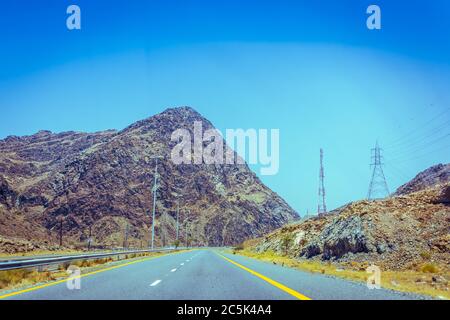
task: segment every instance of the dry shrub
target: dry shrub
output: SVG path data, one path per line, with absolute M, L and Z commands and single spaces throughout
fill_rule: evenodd
M 31 282 L 35 283 L 54 279 L 50 271 L 39 272 L 34 270 L 24 269 L 17 269 L 15 270 L 0 271 L 0 289 L 6 288 L 12 286 L 19 284 L 23 282 Z
M 63 262 L 63 263 L 59 265 L 58 269 L 61 271 L 66 271 L 68 269 L 71 264 L 70 262 Z
M 426 273 L 435 273 L 439 272 L 439 268 L 433 264 L 429 263 L 426 264 L 425 264 L 421 267 L 420 271 Z
M 431 253 L 426 251 L 422 252 L 421 251 L 420 255 L 423 259 L 427 260 L 431 258 Z
M 239 251 L 244 250 L 244 245 L 245 244 L 241 243 L 239 244 L 234 247 L 234 251 Z

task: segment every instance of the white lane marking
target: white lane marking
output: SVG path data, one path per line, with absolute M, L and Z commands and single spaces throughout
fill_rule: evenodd
M 174 272 L 178 269 L 175 268 L 170 271 L 173 272 Z
M 183 263 L 179 264 L 182 266 L 185 264 Z
M 151 287 L 158 285 L 161 281 L 162 280 L 157 280 L 153 282 L 150 286 L 153 286 Z

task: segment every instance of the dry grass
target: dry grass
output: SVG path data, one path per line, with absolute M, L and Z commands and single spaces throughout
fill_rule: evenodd
M 42 271 L 27 269 L 20 269 L 4 271 L 0 271 L 0 290 L 9 290 L 24 287 L 31 286 L 38 283 L 47 282 L 68 277 L 68 275 L 66 271 L 69 266 L 76 266 L 86 273 L 95 270 L 100 270 L 103 266 L 114 262 L 145 257 L 150 257 L 163 255 L 165 253 L 140 253 L 138 254 L 130 254 L 123 256 L 119 259 L 116 257 L 111 257 L 89 260 L 83 260 L 61 263 L 55 270 L 51 271 L 48 270 Z
M 448 286 L 448 279 L 450 279 L 450 272 L 445 272 L 441 271 L 435 266 L 430 264 L 426 264 L 419 270 L 395 271 L 382 271 L 381 281 L 383 288 L 443 298 L 450 299 L 450 294 Z M 359 263 L 355 262 L 347 266 L 331 263 L 326 263 L 314 260 L 298 260 L 284 256 L 278 255 L 272 251 L 268 251 L 261 253 L 257 253 L 246 248 L 234 253 L 284 266 L 295 268 L 305 271 L 333 276 L 355 281 L 366 282 L 369 275 L 365 270 L 370 265 L 367 263 Z
M 421 272 L 426 273 L 439 273 L 439 268 L 433 264 L 429 263 L 425 264 L 420 268 L 420 270 Z
M 63 249 L 65 250 L 58 250 L 54 251 L 46 250 L 35 250 L 27 252 L 17 253 L 12 254 L 4 253 L 0 254 L 0 258 L 24 257 L 32 256 L 49 255 L 58 255 L 73 254 L 77 254 L 86 253 L 83 251 L 73 250 L 67 249 Z
M 431 258 L 431 253 L 427 251 L 423 251 L 425 252 L 421 252 L 420 255 L 423 259 L 427 260 Z
M 16 270 L 0 271 L 0 289 L 11 289 L 15 287 L 19 287 L 26 286 L 41 282 L 55 280 L 63 275 L 62 271 L 54 272 L 46 271 L 40 272 L 35 270 L 23 269 L 18 269 Z
M 233 248 L 233 254 L 234 254 L 239 251 L 244 250 L 244 244 L 242 243 L 237 245 Z

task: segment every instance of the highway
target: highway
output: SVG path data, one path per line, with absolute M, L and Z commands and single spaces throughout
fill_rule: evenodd
M 103 270 L 81 275 L 81 288 L 69 290 L 65 280 L 57 281 L 28 289 L 0 295 L 0 299 L 53 300 L 96 300 L 100 299 L 115 300 L 121 299 L 140 300 L 245 300 L 283 300 L 298 299 L 302 300 L 331 299 L 421 299 L 420 296 L 379 289 L 370 290 L 364 284 L 335 278 L 319 274 L 314 274 L 272 264 L 241 256 L 210 249 L 198 249 L 130 262 L 124 262 L 121 266 L 107 267 Z

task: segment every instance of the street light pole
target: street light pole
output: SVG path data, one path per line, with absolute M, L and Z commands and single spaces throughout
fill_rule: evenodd
M 125 229 L 125 233 L 124 238 L 123 248 L 126 249 L 128 248 L 128 230 L 129 226 L 127 222 Z
M 190 216 L 190 210 L 186 210 L 186 211 L 188 214 L 185 218 L 185 239 L 186 247 L 188 247 L 188 216 Z
M 88 251 L 90 251 L 92 238 L 92 225 L 89 225 L 89 230 L 88 245 Z
M 154 242 L 155 228 L 154 224 L 155 220 L 156 202 L 157 181 L 158 167 L 158 158 L 156 158 L 155 172 L 154 177 L 153 197 L 153 203 L 152 222 L 152 232 L 151 245 L 151 249 L 154 249 Z
M 176 222 L 176 239 L 178 242 L 179 238 L 179 201 L 177 201 L 177 205 Z
M 60 219 L 59 236 L 59 246 L 62 247 L 63 239 L 63 219 L 61 215 Z

